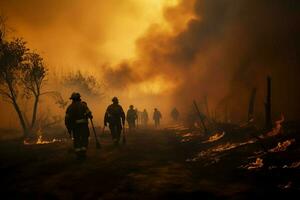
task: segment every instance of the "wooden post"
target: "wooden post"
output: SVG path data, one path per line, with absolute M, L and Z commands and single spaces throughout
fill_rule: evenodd
M 252 88 L 254 89 L 252 90 L 249 102 L 248 115 L 248 122 L 252 120 L 254 117 L 254 106 L 255 102 L 256 94 L 257 89 L 256 88 Z
M 271 78 L 269 75 L 267 78 L 267 93 L 265 105 L 265 125 L 267 129 L 273 128 L 272 127 L 271 110 Z

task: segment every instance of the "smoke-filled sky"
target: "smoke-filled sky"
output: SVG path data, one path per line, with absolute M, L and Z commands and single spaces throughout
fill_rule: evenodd
M 189 105 L 192 99 L 200 99 L 204 96 L 208 97 L 210 109 L 219 109 L 221 113 L 225 106 L 229 106 L 233 118 L 240 120 L 247 115 L 248 98 L 253 87 L 258 87 L 257 113 L 262 116 L 265 91 L 265 77 L 271 74 L 273 82 L 273 92 L 274 112 L 278 113 L 283 112 L 291 118 L 299 118 L 300 105 L 299 84 L 299 65 L 300 45 L 299 41 L 300 25 L 300 2 L 296 0 L 138 0 L 89 0 L 85 1 L 73 0 L 0 0 L 1 11 L 8 19 L 8 24 L 15 30 L 14 34 L 25 38 L 31 47 L 42 53 L 46 60 L 50 69 L 64 68 L 66 71 L 80 68 L 98 74 L 110 89 L 109 95 L 118 94 L 125 99 L 127 104 L 133 103 L 142 107 L 163 105 L 165 111 L 176 105 L 182 108 Z

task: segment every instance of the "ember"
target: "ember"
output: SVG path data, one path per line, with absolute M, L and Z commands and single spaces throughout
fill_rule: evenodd
M 263 165 L 263 160 L 264 159 L 258 158 L 255 160 L 256 161 L 243 166 L 241 166 L 241 168 L 245 168 L 249 170 L 255 169 L 262 168 L 264 164 Z
M 208 143 L 216 141 L 222 138 L 225 134 L 224 130 L 223 132 L 219 132 L 210 137 L 209 138 L 207 141 L 203 141 L 202 143 Z
M 245 142 L 239 143 L 226 143 L 218 146 L 214 148 L 209 149 L 206 151 L 202 151 L 198 153 L 195 157 L 190 159 L 186 159 L 187 162 L 194 162 L 202 158 L 206 159 L 208 157 L 215 157 L 212 159 L 215 159 L 218 152 L 219 153 L 225 151 L 226 151 L 242 146 L 249 144 L 255 143 L 257 141 L 255 140 L 250 140 Z M 219 162 L 219 157 L 218 160 Z
M 214 152 L 220 152 L 230 150 L 238 147 L 243 146 L 247 144 L 251 144 L 256 142 L 256 140 L 252 139 L 254 140 L 250 140 L 246 142 L 238 143 L 226 143 L 217 147 L 211 150 Z
M 266 134 L 269 138 L 270 137 L 280 134 L 282 131 L 282 125 L 281 125 L 284 121 L 284 117 L 282 113 L 281 117 L 282 118 L 276 121 L 275 122 L 275 127 L 273 127 L 272 131 L 271 131 Z
M 296 141 L 294 140 L 296 139 L 290 139 L 292 140 L 287 140 L 281 143 L 280 141 L 276 147 L 269 150 L 269 152 L 274 152 L 272 153 L 276 152 L 285 151 L 287 148 L 289 146 Z
M 30 142 L 26 140 L 23 141 L 24 145 L 37 145 L 46 144 L 59 142 L 63 142 L 65 140 L 63 139 L 59 139 L 47 140 L 43 140 L 42 136 L 40 136 L 42 135 L 38 136 L 38 138 L 36 142 Z

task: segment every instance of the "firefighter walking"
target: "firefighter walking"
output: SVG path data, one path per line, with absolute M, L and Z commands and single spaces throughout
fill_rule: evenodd
M 86 103 L 81 101 L 81 97 L 79 93 L 74 92 L 71 96 L 70 98 L 72 102 L 68 107 L 66 111 L 65 122 L 66 127 L 70 136 L 73 136 L 73 143 L 75 154 L 76 152 L 77 159 L 82 160 L 86 158 L 86 153 L 88 145 L 88 140 L 90 133 L 89 134 L 88 120 L 93 118 L 92 114 L 88 107 Z
M 125 114 L 121 105 L 119 105 L 119 101 L 117 97 L 114 97 L 112 100 L 113 103 L 107 107 L 104 118 L 104 126 L 107 126 L 109 123 L 109 128 L 111 132 L 112 138 L 116 146 L 119 145 L 120 138 L 122 130 L 122 128 L 126 128 L 124 127 L 125 123 Z

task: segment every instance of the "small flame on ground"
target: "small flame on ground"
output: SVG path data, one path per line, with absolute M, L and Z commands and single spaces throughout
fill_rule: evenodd
M 187 133 L 181 136 L 184 138 L 189 137 L 191 137 L 194 135 L 191 133 Z
M 291 188 L 292 184 L 292 183 L 290 180 L 287 184 L 282 184 L 277 186 L 282 189 L 287 189 Z
M 263 165 L 263 160 L 264 159 L 258 158 L 255 160 L 256 161 L 240 167 L 243 168 L 250 170 L 262 168 L 264 164 Z
M 277 152 L 286 151 L 286 150 L 291 144 L 295 142 L 295 139 L 290 139 L 292 140 L 287 140 L 281 143 L 280 141 L 276 147 L 269 150 L 269 152 L 274 152 L 272 153 Z
M 280 125 L 284 122 L 285 118 L 284 120 L 284 116 L 285 115 L 281 114 L 281 119 L 280 119 L 276 121 L 275 120 L 275 125 L 272 130 L 273 131 L 271 131 L 266 134 L 269 138 L 270 137 L 280 134 L 282 131 L 282 125 Z
M 215 134 L 208 138 L 210 139 L 207 140 L 202 142 L 203 143 L 208 143 L 216 141 L 222 138 L 225 134 L 224 130 L 223 132 L 219 132 Z
M 61 139 L 45 140 L 44 141 L 41 134 L 39 137 L 38 135 L 38 138 L 36 142 L 30 142 L 25 140 L 23 141 L 24 145 L 33 145 L 38 144 L 36 145 L 47 144 L 59 142 L 63 142 L 65 140 Z
M 245 142 L 239 143 L 229 143 L 229 142 L 218 146 L 214 148 L 209 149 L 206 151 L 202 151 L 200 152 L 193 158 L 186 159 L 187 162 L 194 162 L 202 158 L 212 157 L 216 157 L 217 153 L 224 152 L 222 151 L 227 151 L 242 146 L 249 144 L 255 143 L 258 140 L 253 139 Z
M 293 162 L 293 163 L 289 165 L 279 166 L 281 167 L 277 166 L 273 166 L 275 165 L 269 167 L 268 169 L 270 170 L 275 169 L 281 168 L 286 169 L 292 169 L 299 168 L 300 166 L 300 161 L 296 161 L 298 162 Z

